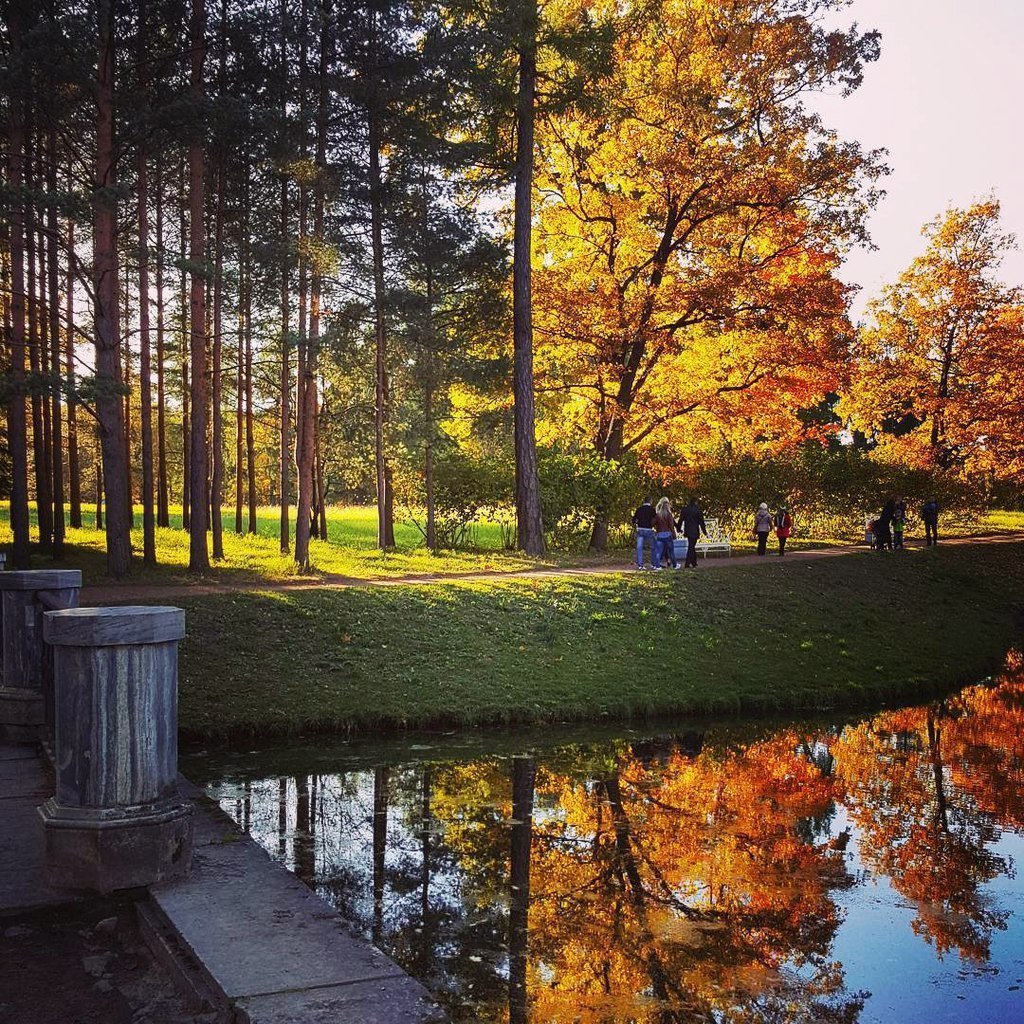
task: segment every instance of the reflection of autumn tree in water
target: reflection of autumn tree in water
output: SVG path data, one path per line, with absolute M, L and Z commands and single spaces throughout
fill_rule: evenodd
M 982 961 L 988 958 L 991 932 L 1005 927 L 1008 913 L 993 906 L 980 887 L 998 875 L 1012 872 L 1012 865 L 992 850 L 1001 826 L 1021 825 L 1024 798 L 1024 672 L 1015 656 L 998 688 L 975 687 L 928 708 L 886 713 L 845 732 L 833 748 L 838 774 L 848 790 L 851 816 L 861 830 L 860 855 L 871 868 L 889 876 L 895 889 L 918 906 L 913 929 L 943 954 L 955 948 L 965 958 Z
M 802 821 L 825 812 L 832 800 L 831 782 L 799 752 L 796 737 L 785 734 L 737 753 L 706 751 L 692 760 L 677 754 L 655 771 L 630 758 L 591 784 L 542 773 L 538 783 L 538 804 L 555 804 L 559 812 L 535 821 L 530 986 L 535 1021 L 629 1021 L 664 1024 L 714 1017 L 736 1021 L 817 1019 L 833 1021 L 855 1019 L 861 1001 L 843 996 L 841 970 L 826 958 L 838 920 L 830 891 L 847 882 L 841 859 L 826 845 L 811 845 L 800 837 Z

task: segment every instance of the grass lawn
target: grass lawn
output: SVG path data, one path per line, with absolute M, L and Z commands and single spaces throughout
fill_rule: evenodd
M 359 578 L 392 577 L 416 573 L 425 574 L 524 569 L 549 562 L 522 556 L 502 550 L 500 529 L 497 524 L 481 524 L 474 532 L 474 551 L 448 551 L 436 554 L 424 548 L 421 535 L 412 522 L 395 522 L 397 549 L 386 553 L 376 547 L 376 509 L 371 507 L 346 507 L 328 509 L 328 542 L 311 541 L 311 556 L 316 574 L 337 574 Z M 234 534 L 234 510 L 224 510 L 224 561 L 212 563 L 208 578 L 226 581 L 252 582 L 288 579 L 300 575 L 291 555 L 280 553 L 278 508 L 259 508 L 256 535 Z M 181 528 L 181 507 L 171 509 L 170 528 L 156 530 L 157 568 L 148 570 L 142 566 L 141 508 L 137 506 L 132 541 L 136 556 L 133 572 L 127 583 L 174 583 L 192 580 L 186 575 L 189 553 L 189 537 Z M 46 554 L 35 550 L 32 563 L 37 568 L 62 567 L 82 569 L 88 584 L 112 584 L 106 574 L 104 534 L 94 529 L 94 512 L 83 510 L 83 529 L 68 529 L 65 556 L 59 563 Z M 0 546 L 11 545 L 8 503 L 0 503 Z M 291 535 L 294 543 L 295 516 L 292 510 Z
M 180 724 L 187 737 L 218 737 L 522 721 L 558 721 L 680 713 L 720 714 L 860 707 L 923 697 L 963 682 L 973 682 L 995 669 L 1021 632 L 1024 585 L 1024 540 L 813 561 L 773 562 L 716 571 L 419 585 L 322 591 L 229 593 L 186 598 L 188 636 L 181 649 Z

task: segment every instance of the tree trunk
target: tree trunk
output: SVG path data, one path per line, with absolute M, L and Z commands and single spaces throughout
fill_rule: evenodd
M 156 309 L 157 315 L 156 336 L 157 388 L 157 440 L 156 447 L 157 469 L 156 494 L 156 525 L 163 528 L 169 528 L 169 501 L 166 440 L 165 328 L 164 272 L 163 170 L 162 161 L 158 154 L 155 207 L 156 231 Z
M 237 536 L 243 534 L 244 444 L 244 370 L 243 347 L 246 334 L 246 293 L 248 288 L 247 239 L 248 224 L 245 224 L 242 245 L 238 306 L 236 356 L 235 433 L 235 514 L 234 531 Z
M 186 192 L 186 176 L 184 160 L 181 165 L 179 198 L 181 203 L 179 211 L 179 243 L 181 251 L 179 293 L 181 371 L 182 387 L 182 529 L 191 530 L 191 509 L 190 505 L 191 483 L 191 457 L 190 377 L 189 372 L 190 345 L 189 295 L 187 269 L 186 241 L 188 234 L 184 197 Z
M 55 125 L 51 124 L 48 133 L 47 156 L 47 187 L 48 193 L 47 228 L 50 355 L 50 374 L 52 381 L 51 415 L 50 419 L 52 443 L 53 547 L 54 559 L 63 558 L 65 535 L 63 444 L 60 396 L 61 358 L 60 303 L 59 284 L 57 186 L 58 182 L 57 137 Z
M 68 219 L 68 246 L 66 283 L 65 368 L 68 392 L 67 409 L 67 431 L 70 516 L 70 527 L 77 529 L 82 528 L 82 504 L 80 459 L 78 443 L 75 354 L 75 317 L 74 294 L 76 281 L 75 236 L 73 219 Z
M 103 517 L 103 478 L 101 433 L 97 424 L 94 453 L 95 477 L 95 519 L 94 526 L 97 531 L 104 529 Z
M 532 555 L 543 554 L 544 544 L 535 435 L 531 274 L 532 238 L 532 206 L 536 72 L 536 42 L 538 15 L 536 0 L 525 0 L 520 40 L 517 116 L 517 158 L 515 188 L 513 273 L 513 344 L 514 350 L 513 383 L 515 436 L 517 542 L 520 549 Z
M 143 564 L 151 567 L 156 565 L 152 413 L 149 266 L 149 247 L 148 174 L 145 138 L 146 126 L 143 125 L 137 155 L 137 206 L 139 297 L 140 371 L 140 408 L 143 522 Z M 148 86 L 147 79 L 146 4 L 144 0 L 139 5 L 138 53 L 138 87 L 144 97 Z
M 310 569 L 309 545 L 316 508 L 315 472 L 317 431 L 316 424 L 319 408 L 317 392 L 321 297 L 323 278 L 320 260 L 313 262 L 310 286 L 310 309 L 308 338 L 303 342 L 300 328 L 300 344 L 304 350 L 298 388 L 298 396 L 300 409 L 297 452 L 298 482 L 295 558 L 300 569 Z M 322 4 L 320 15 L 320 37 L 316 134 L 313 236 L 319 244 L 324 234 L 325 183 L 327 106 L 326 76 L 328 19 L 326 9 Z
M 223 320 L 223 244 L 225 175 L 222 155 L 218 162 L 216 211 L 215 220 L 215 264 L 213 294 L 212 413 L 212 450 L 213 462 L 211 496 L 213 558 L 217 560 L 224 560 L 222 511 L 223 499 L 223 403 L 222 386 Z
M 252 285 L 250 280 L 246 292 L 245 364 L 246 411 L 245 415 L 248 512 L 247 533 L 255 535 L 257 531 L 257 502 L 254 441 L 253 384 L 252 310 Z
M 93 247 L 95 311 L 95 362 L 98 394 L 96 408 L 101 433 L 102 475 L 107 502 L 106 516 L 107 568 L 112 577 L 124 577 L 131 569 L 131 549 L 129 523 L 126 513 L 129 496 L 124 450 L 125 435 L 119 391 L 121 383 L 119 332 L 119 275 L 117 239 L 116 159 L 114 148 L 114 58 L 115 48 L 112 0 L 98 0 L 98 72 L 96 86 L 96 169 L 93 223 Z
M 50 550 L 52 541 L 52 510 L 46 452 L 47 440 L 44 418 L 44 401 L 38 385 L 43 368 L 40 358 L 40 301 L 42 289 L 39 285 L 39 248 L 37 234 L 37 220 L 34 201 L 30 200 L 28 207 L 28 218 L 26 238 L 28 339 L 29 366 L 34 384 L 30 389 L 34 477 L 39 545 L 42 550 Z M 33 129 L 30 123 L 26 134 L 25 179 L 26 188 L 31 196 L 36 188 L 36 160 Z
M 190 432 L 190 545 L 189 572 L 200 573 L 210 569 L 206 536 L 208 511 L 206 431 L 207 398 L 206 379 L 206 357 L 207 337 L 205 276 L 202 271 L 205 259 L 204 190 L 204 156 L 201 130 L 197 129 L 189 145 L 190 257 L 191 269 L 190 322 L 191 417 Z M 194 109 L 199 110 L 204 104 L 203 70 L 205 59 L 205 15 L 204 0 L 192 0 L 190 27 L 191 55 L 190 94 Z
M 375 461 L 376 495 L 378 511 L 378 546 L 382 549 L 394 548 L 393 518 L 389 511 L 393 505 L 388 489 L 390 476 L 386 452 L 386 424 L 388 420 L 389 388 L 386 357 L 387 349 L 385 302 L 384 255 L 382 233 L 383 211 L 382 181 L 380 159 L 381 140 L 380 119 L 376 96 L 372 94 L 367 103 L 367 123 L 369 143 L 369 183 L 375 319 Z M 377 54 L 377 32 L 375 15 L 371 10 L 369 24 L 370 59 L 376 70 Z
M 290 403 L 290 287 L 288 253 L 288 181 L 286 173 L 281 173 L 281 238 L 282 244 L 281 299 L 280 436 L 279 470 L 280 474 L 280 552 L 286 555 L 290 549 L 289 503 L 290 499 L 289 478 L 290 451 L 289 438 Z
M 26 412 L 25 399 L 25 343 L 26 319 L 24 261 L 24 205 L 20 197 L 24 178 L 23 152 L 24 146 L 23 99 L 13 93 L 8 99 L 8 176 L 12 197 L 9 209 L 11 302 L 11 327 L 8 357 L 11 382 L 6 405 L 7 425 L 7 440 L 12 470 L 10 516 L 13 539 L 10 564 L 11 569 L 28 569 L 30 565 Z M 9 44 L 13 59 L 18 60 L 21 41 L 21 15 L 17 3 L 8 7 L 8 26 Z

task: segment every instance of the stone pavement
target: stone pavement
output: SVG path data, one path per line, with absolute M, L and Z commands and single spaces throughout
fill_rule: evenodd
M 35 745 L 0 743 L 0 917 L 67 903 L 77 899 L 75 893 L 50 886 L 44 877 L 44 844 L 41 819 L 36 808 L 52 794 L 52 781 Z
M 189 877 L 153 886 L 141 914 L 170 938 L 183 963 L 172 965 L 179 979 L 196 973 L 203 983 L 194 991 L 210 995 L 218 1019 L 231 1018 L 238 1024 L 425 1024 L 443 1019 L 425 989 L 370 943 L 351 934 L 337 912 L 239 830 L 230 819 L 181 778 L 180 787 L 196 800 L 194 869 Z M 79 902 L 81 894 L 49 886 L 44 876 L 42 823 L 36 808 L 53 793 L 49 768 L 33 746 L 0 743 L 0 919 Z

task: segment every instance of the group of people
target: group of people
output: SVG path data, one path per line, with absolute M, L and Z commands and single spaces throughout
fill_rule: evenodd
M 764 557 L 767 552 L 767 545 L 770 534 L 774 531 L 779 543 L 778 556 L 784 556 L 786 543 L 792 531 L 793 522 L 786 506 L 782 504 L 773 516 L 769 511 L 767 503 L 762 502 L 755 514 L 753 530 L 754 535 L 757 539 L 757 554 Z
M 673 513 L 669 499 L 663 496 L 654 507 L 649 497 L 638 507 L 633 516 L 633 522 L 636 529 L 636 560 L 638 570 L 645 567 L 645 545 L 651 548 L 652 569 L 660 571 L 663 567 L 663 562 L 667 560 L 673 569 L 681 568 L 675 555 L 675 540 L 678 533 L 687 539 L 685 567 L 694 569 L 697 564 L 697 542 L 701 534 L 707 535 L 706 521 L 695 497 L 691 498 L 677 517 Z
M 879 516 L 868 525 L 868 540 L 876 550 L 893 550 L 903 548 L 907 514 L 906 502 L 899 496 L 888 500 L 883 507 Z M 921 507 L 920 516 L 925 527 L 926 545 L 930 546 L 938 542 L 937 532 L 939 509 L 938 503 L 933 496 Z
M 636 563 L 638 569 L 645 569 L 645 547 L 651 549 L 652 569 L 661 570 L 666 562 L 674 569 L 681 569 L 676 556 L 675 538 L 680 534 L 687 540 L 685 567 L 697 567 L 697 544 L 701 534 L 707 535 L 706 521 L 696 499 L 691 497 L 677 517 L 673 512 L 669 499 L 663 496 L 655 507 L 647 497 L 632 515 L 636 534 Z M 869 540 L 877 550 L 890 550 L 903 548 L 907 513 L 906 503 L 900 496 L 887 501 L 878 517 L 868 525 Z M 778 555 L 784 557 L 787 541 L 793 530 L 793 521 L 786 505 L 782 505 L 772 514 L 766 502 L 761 502 L 754 515 L 753 534 L 757 541 L 757 555 L 766 556 L 769 536 L 774 532 L 778 542 Z M 930 498 L 921 508 L 920 515 L 925 527 L 926 543 L 929 547 L 938 542 L 937 533 L 939 506 L 935 498 Z

